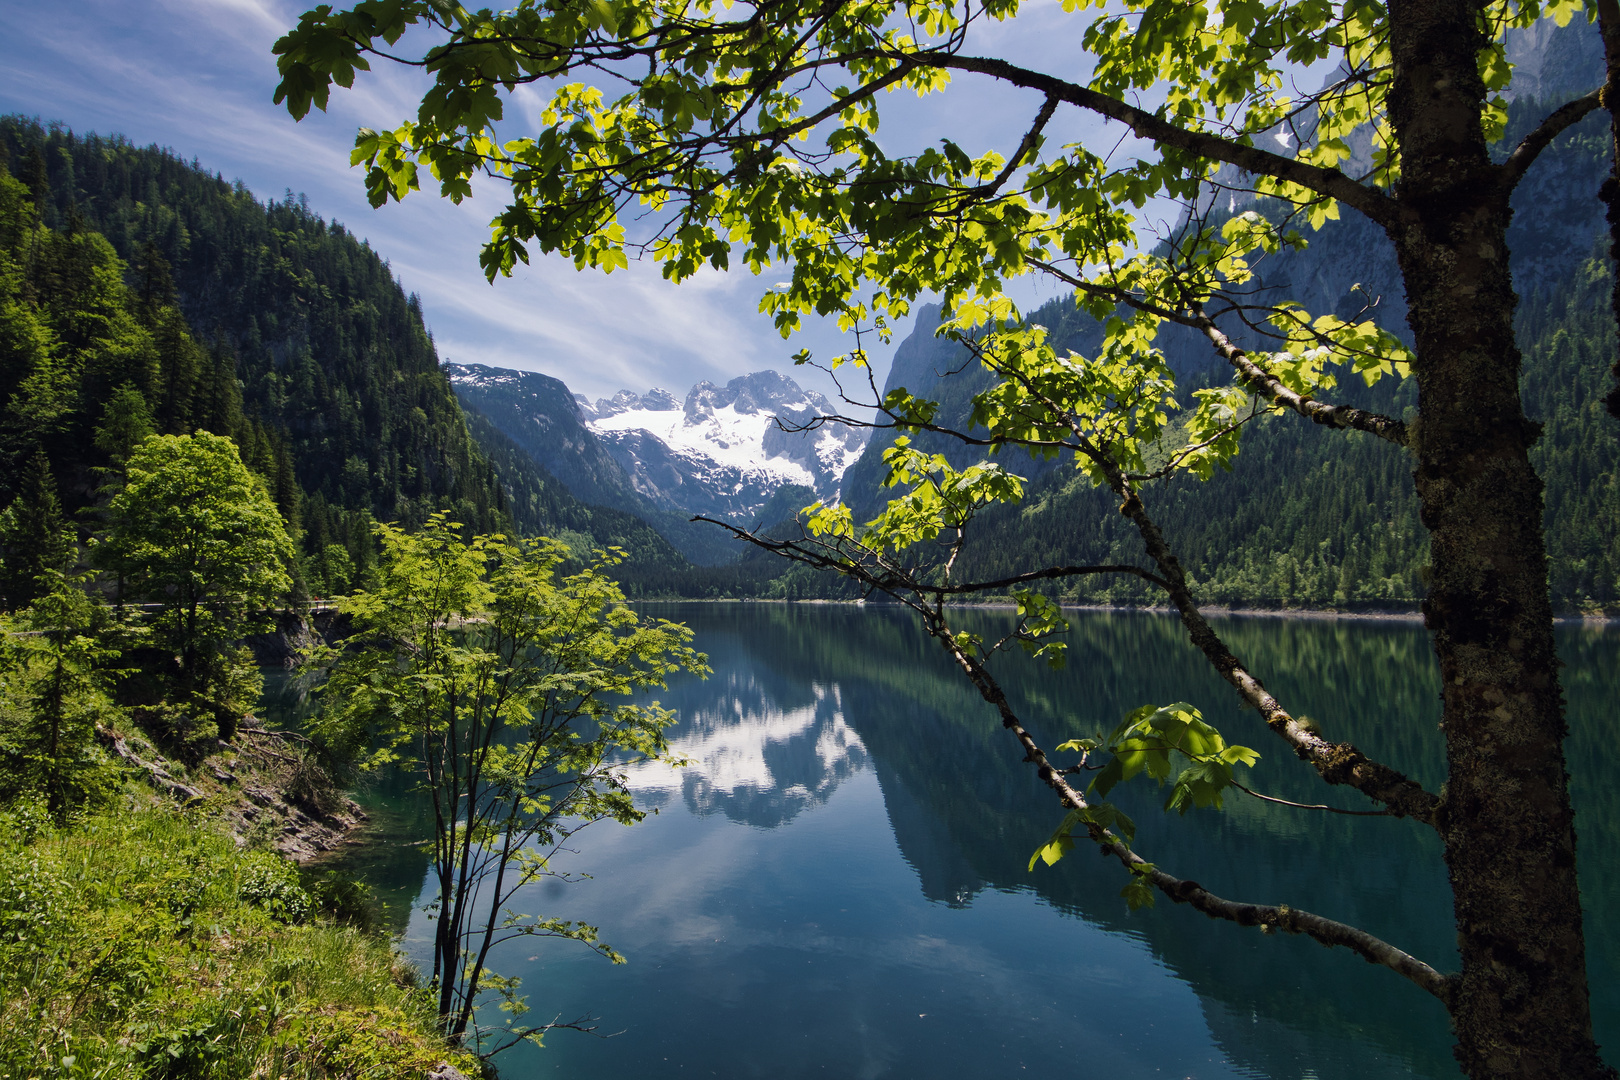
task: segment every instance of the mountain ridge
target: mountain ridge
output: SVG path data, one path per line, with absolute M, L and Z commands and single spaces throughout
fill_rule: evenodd
M 469 364 L 448 364 L 443 367 L 464 406 L 478 410 L 577 496 L 642 517 L 693 561 L 710 566 L 734 560 L 742 550 L 722 529 L 688 520 L 697 514 L 751 526 L 784 489 L 805 489 L 814 498 L 836 499 L 843 474 L 864 441 L 864 433 L 833 427 L 793 430 L 832 409 L 829 401 L 778 372 L 764 371 L 737 377 L 723 386 L 699 381 L 682 400 L 657 387 L 642 395 L 626 390 L 594 402 L 571 392 L 562 380 L 536 372 Z

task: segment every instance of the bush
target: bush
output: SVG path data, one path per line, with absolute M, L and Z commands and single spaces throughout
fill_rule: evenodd
M 271 852 L 257 851 L 248 855 L 237 893 L 243 902 L 262 909 L 278 920 L 289 923 L 304 923 L 314 914 L 315 904 L 311 896 L 302 886 L 297 867 Z

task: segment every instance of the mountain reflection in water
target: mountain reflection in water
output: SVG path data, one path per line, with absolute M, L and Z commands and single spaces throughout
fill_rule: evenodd
M 578 835 L 567 870 L 592 876 L 578 885 L 536 884 L 517 910 L 591 921 L 631 962 L 618 968 L 557 943 L 520 944 L 494 963 L 502 974 L 522 976 L 536 1017 L 598 1015 L 610 1041 L 560 1034 L 502 1058 L 502 1075 L 964 1077 L 1054 1068 L 1077 1077 L 1455 1077 L 1443 1009 L 1406 982 L 1343 951 L 1220 924 L 1169 902 L 1131 915 L 1120 897 L 1121 871 L 1081 849 L 1054 868 L 1027 869 L 1029 855 L 1062 816 L 994 717 L 902 612 L 866 607 L 697 604 L 652 609 L 691 624 L 715 671 L 707 682 L 688 678 L 653 696 L 680 714 L 671 742 L 689 767 L 637 766 L 630 779 L 640 803 L 659 812 L 631 830 L 603 824 Z M 1444 968 L 1456 964 L 1448 891 L 1435 837 L 1410 821 L 1312 813 L 1243 799 L 1218 812 L 1165 815 L 1160 792 L 1145 784 L 1116 791 L 1146 856 L 1228 898 L 1289 904 L 1357 924 Z M 1285 799 L 1356 806 L 1353 794 L 1327 789 L 1274 740 L 1186 643 L 1175 620 L 1146 614 L 1075 614 L 1068 667 L 1056 673 L 1016 656 L 1003 660 L 1015 706 L 1045 746 L 1111 728 L 1130 707 L 1188 699 L 1236 741 L 1261 751 L 1252 786 Z M 1222 631 L 1285 703 L 1433 788 L 1443 779 L 1436 674 L 1423 629 L 1411 623 L 1231 619 Z M 1606 730 L 1620 683 L 1620 633 L 1606 627 L 1561 626 L 1593 994 L 1600 1042 L 1620 1045 L 1620 795 L 1605 781 Z M 353 849 L 352 865 L 387 889 L 423 882 L 420 858 L 398 842 L 421 835 L 407 793 L 374 791 L 381 844 Z M 406 949 L 422 950 L 427 927 L 419 911 L 404 928 Z M 963 617 L 987 636 L 1010 617 L 993 610 Z
M 672 755 L 689 763 L 679 768 L 665 763 L 644 763 L 627 770 L 640 806 L 663 807 L 672 793 L 679 792 L 688 810 L 700 816 L 718 812 L 735 822 L 768 828 L 786 824 L 804 810 L 824 803 L 840 782 L 869 763 L 863 744 L 843 718 L 838 685 L 809 684 L 810 700 L 801 704 L 776 698 L 756 672 L 735 670 L 715 675 L 721 681 L 709 686 L 725 695 L 718 704 L 681 710 L 682 721 L 669 738 Z

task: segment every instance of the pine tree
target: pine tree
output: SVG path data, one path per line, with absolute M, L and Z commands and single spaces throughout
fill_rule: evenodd
M 36 452 L 25 469 L 17 496 L 0 516 L 0 606 L 10 610 L 21 610 L 51 590 L 52 571 L 67 571 L 77 555 L 74 531 L 65 519 L 57 494 L 57 485 L 44 452 Z

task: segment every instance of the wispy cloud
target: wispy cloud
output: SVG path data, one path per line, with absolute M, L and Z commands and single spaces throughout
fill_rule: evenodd
M 824 360 L 853 346 L 829 321 L 817 323 L 785 343 L 757 308 L 759 296 L 782 272 L 758 280 L 745 272 L 705 274 L 677 287 L 663 281 L 656 266 L 642 262 L 610 276 L 576 271 L 567 259 L 535 255 L 534 265 L 490 287 L 476 260 L 501 201 L 493 183 L 458 207 L 427 191 L 375 212 L 366 203 L 360 177 L 347 161 L 356 127 L 390 125 L 413 113 L 425 81 L 418 72 L 383 65 L 331 99 L 331 110 L 295 123 L 271 100 L 278 78 L 271 46 L 296 20 L 304 5 L 280 0 L 163 0 L 141 5 L 110 0 L 78 0 L 48 6 L 13 5 L 0 51 L 0 107 L 165 146 L 272 199 L 286 190 L 307 193 L 315 210 L 369 239 L 410 291 L 419 293 L 442 352 L 460 360 L 545 370 L 591 396 L 661 385 L 680 391 L 701 379 L 720 381 L 760 368 L 789 369 L 788 355 L 804 346 Z M 885 100 L 884 140 L 907 152 L 950 134 L 975 147 L 1010 149 L 1029 110 L 1026 94 L 962 87 L 920 104 L 898 93 Z M 1047 58 L 1058 71 L 1072 52 L 1064 27 L 1075 19 L 1054 3 L 1032 7 L 1016 25 L 986 27 L 987 51 Z M 507 124 L 514 132 L 536 124 L 543 94 L 525 93 L 510 107 Z M 1097 139 L 1098 127 L 1067 120 L 1052 133 L 1058 141 Z M 793 370 L 800 382 L 831 389 L 815 371 Z M 881 369 L 892 349 L 877 349 Z

